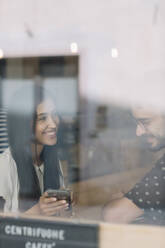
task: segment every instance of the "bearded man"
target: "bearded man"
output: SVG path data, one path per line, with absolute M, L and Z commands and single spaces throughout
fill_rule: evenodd
M 148 172 L 140 182 L 139 182 L 122 198 L 112 201 L 105 207 L 103 215 L 105 221 L 109 222 L 122 223 L 148 224 L 165 225 L 165 160 L 165 153 L 156 163 L 152 170 Z M 161 113 L 154 113 L 142 107 L 137 108 L 132 110 L 133 117 L 136 121 L 136 135 L 144 138 L 148 147 L 151 151 L 156 152 L 165 148 L 165 116 Z

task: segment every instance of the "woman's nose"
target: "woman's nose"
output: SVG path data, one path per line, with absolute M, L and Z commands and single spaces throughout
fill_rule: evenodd
M 51 117 L 53 116 L 49 116 L 48 121 L 48 126 L 52 128 L 56 128 L 57 126 L 55 120 Z

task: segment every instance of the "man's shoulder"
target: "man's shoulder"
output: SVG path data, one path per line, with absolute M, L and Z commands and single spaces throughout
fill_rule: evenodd
M 162 157 L 161 155 L 161 158 L 157 160 L 155 166 L 152 168 L 155 169 L 153 168 L 158 169 L 165 170 L 165 155 L 164 153 Z

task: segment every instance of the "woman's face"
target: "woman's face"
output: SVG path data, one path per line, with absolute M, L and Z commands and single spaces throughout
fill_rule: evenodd
M 38 105 L 36 111 L 37 116 L 36 120 L 35 133 L 35 137 L 38 143 L 44 145 L 55 145 L 57 141 L 57 132 L 59 124 L 59 119 L 56 113 L 55 106 L 52 100 L 50 99 L 46 100 L 45 100 Z

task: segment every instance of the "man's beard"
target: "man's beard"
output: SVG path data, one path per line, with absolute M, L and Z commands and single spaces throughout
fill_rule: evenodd
M 163 137 L 157 136 L 159 137 L 152 135 L 143 135 L 144 142 L 146 147 L 151 151 L 156 152 L 164 148 L 165 148 L 165 139 L 164 135 Z M 152 141 L 151 143 L 147 141 L 149 138 L 156 140 L 156 142 L 155 146 L 152 146 Z

